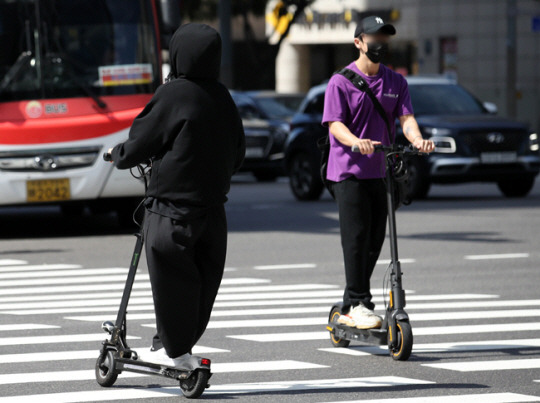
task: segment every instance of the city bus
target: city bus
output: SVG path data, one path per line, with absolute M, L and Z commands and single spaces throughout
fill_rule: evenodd
M 0 205 L 59 204 L 65 212 L 80 212 L 86 205 L 93 210 L 118 210 L 120 217 L 131 217 L 133 200 L 143 195 L 143 185 L 131 177 L 129 171 L 113 170 L 113 165 L 102 160 L 103 152 L 126 139 L 133 119 L 138 115 L 162 81 L 162 50 L 166 38 L 180 22 L 179 2 L 170 0 L 0 0 L 0 122 Z

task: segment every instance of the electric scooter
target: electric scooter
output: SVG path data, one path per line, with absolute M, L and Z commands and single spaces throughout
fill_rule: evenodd
M 338 318 L 342 313 L 343 302 L 338 302 L 332 306 L 329 316 L 329 322 L 326 328 L 329 332 L 332 345 L 336 347 L 348 347 L 351 341 L 356 341 L 368 344 L 383 345 L 388 345 L 389 353 L 394 360 L 405 361 L 410 357 L 413 345 L 413 335 L 409 317 L 405 310 L 405 292 L 402 286 L 402 274 L 398 254 L 396 226 L 394 193 L 396 189 L 395 180 L 402 180 L 406 178 L 406 168 L 404 157 L 418 155 L 419 151 L 411 146 L 404 146 L 397 143 L 391 146 L 375 145 L 375 152 L 384 152 L 385 156 L 386 176 L 386 186 L 390 243 L 391 261 L 384 279 L 390 271 L 389 301 L 387 305 L 385 298 L 385 315 L 380 329 L 359 329 L 337 323 Z M 358 146 L 353 146 L 352 152 L 359 152 Z M 387 294 L 383 289 L 383 298 Z
M 115 324 L 109 321 L 102 323 L 102 329 L 111 336 L 103 342 L 95 367 L 95 374 L 98 384 L 104 387 L 110 387 L 116 382 L 118 375 L 124 371 L 161 376 L 177 380 L 184 396 L 188 398 L 197 398 L 201 396 L 205 389 L 209 387 L 208 381 L 212 374 L 210 370 L 211 360 L 193 355 L 181 369 L 142 361 L 136 351 L 129 347 L 126 340 L 127 332 L 127 325 L 126 318 L 127 308 L 144 242 L 142 224 L 139 224 L 140 230 L 135 235 L 137 239 L 129 269 L 128 274 Z M 145 188 L 145 194 L 147 189 L 147 180 L 150 169 L 139 164 L 139 176 L 132 174 L 136 178 L 144 180 Z M 105 153 L 103 157 L 105 161 L 112 161 L 110 153 Z M 141 203 L 134 213 L 141 207 Z

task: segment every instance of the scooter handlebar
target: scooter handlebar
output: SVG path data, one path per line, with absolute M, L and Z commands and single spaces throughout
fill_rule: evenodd
M 108 162 L 112 162 L 113 161 L 112 159 L 112 155 L 109 153 L 107 152 L 103 154 L 103 160 Z
M 374 145 L 374 151 L 377 152 L 389 152 L 387 153 L 397 152 L 409 155 L 413 155 L 420 154 L 419 150 L 411 145 L 406 146 L 398 145 L 400 144 L 395 144 L 391 146 L 387 146 L 380 144 L 376 144 L 378 145 Z M 352 152 L 361 152 L 357 144 L 355 144 L 351 147 Z

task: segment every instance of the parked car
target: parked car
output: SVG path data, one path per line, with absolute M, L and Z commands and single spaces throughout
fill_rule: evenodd
M 256 92 L 238 92 L 230 92 L 237 106 L 242 119 L 246 136 L 246 156 L 241 170 L 251 172 L 260 181 L 273 181 L 279 176 L 285 174 L 283 161 L 284 155 L 284 146 L 289 127 L 289 123 L 294 111 L 286 107 L 283 103 L 279 102 L 269 94 L 264 94 Z
M 477 181 L 497 183 L 500 190 L 506 197 L 524 197 L 529 193 L 540 170 L 539 136 L 529 131 L 526 125 L 516 121 L 495 116 L 496 106 L 490 103 L 483 104 L 465 89 L 452 80 L 438 76 L 434 77 L 411 76 L 407 78 L 414 111 L 424 138 L 431 138 L 437 147 L 431 155 L 417 157 L 409 160 L 409 193 L 414 198 L 426 198 L 432 183 L 444 184 Z M 291 122 L 291 129 L 285 148 L 285 162 L 292 192 L 298 200 L 314 200 L 320 197 L 324 189 L 319 173 L 320 153 L 316 144 L 318 138 L 328 135 L 328 129 L 321 125 L 326 84 L 320 84 L 310 90 Z M 406 140 L 399 124 L 396 120 L 396 142 L 406 144 Z

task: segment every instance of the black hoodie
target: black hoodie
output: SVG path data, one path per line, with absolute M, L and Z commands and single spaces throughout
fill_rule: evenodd
M 180 26 L 170 41 L 171 80 L 158 88 L 152 99 L 134 121 L 129 133 L 129 139 L 112 150 L 112 157 L 117 169 L 127 169 L 152 158 L 152 169 L 147 196 L 168 205 L 210 207 L 226 202 L 232 176 L 239 168 L 245 155 L 245 141 L 242 123 L 235 105 L 227 88 L 218 81 L 221 59 L 221 39 L 219 33 L 208 25 L 192 23 Z

